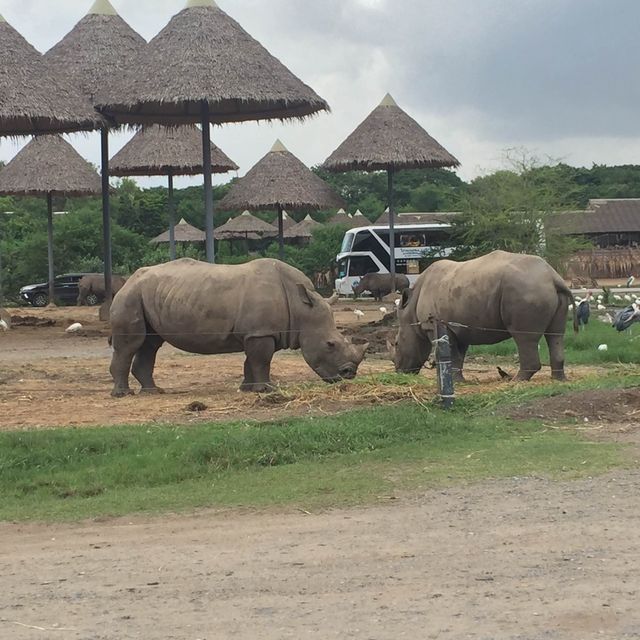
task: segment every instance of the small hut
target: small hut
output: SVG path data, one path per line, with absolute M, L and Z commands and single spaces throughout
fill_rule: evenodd
M 248 242 L 260 240 L 266 238 L 272 238 L 276 236 L 278 232 L 274 226 L 253 215 L 247 210 L 240 215 L 234 218 L 230 218 L 226 223 L 215 230 L 215 238 L 219 240 L 243 240 L 248 248 Z
M 220 209 L 229 210 L 245 208 L 256 210 L 278 210 L 278 233 L 280 249 L 280 258 L 284 260 L 284 236 L 283 213 L 285 207 L 293 210 L 308 209 L 319 209 L 339 205 L 343 202 L 330 186 L 309 169 L 278 140 L 271 150 L 242 178 L 235 183 L 219 204 Z
M 183 217 L 174 228 L 174 242 L 183 244 L 194 243 L 204 243 L 206 238 L 204 231 L 197 228 L 186 222 L 186 221 Z M 149 241 L 150 244 L 165 244 L 171 242 L 171 230 L 168 230 Z
M 53 196 L 80 196 L 100 194 L 102 189 L 101 178 L 92 165 L 79 155 L 71 145 L 58 135 L 35 136 L 0 172 L 0 195 L 45 196 L 47 201 L 49 303 L 53 304 L 54 298 L 53 218 Z
M 111 173 L 116 176 L 146 175 L 164 175 L 168 176 L 169 236 L 170 257 L 174 261 L 176 254 L 174 233 L 175 219 L 173 177 L 179 175 L 197 175 L 203 172 L 201 151 L 202 133 L 195 125 L 186 125 L 171 128 L 158 125 L 149 125 L 140 130 L 111 160 Z M 232 170 L 237 170 L 238 166 L 218 147 L 211 145 L 211 165 L 212 173 L 225 173 Z
M 302 221 L 285 230 L 284 234 L 284 238 L 302 244 L 308 244 L 312 238 L 313 230 L 323 225 L 316 221 L 308 214 Z

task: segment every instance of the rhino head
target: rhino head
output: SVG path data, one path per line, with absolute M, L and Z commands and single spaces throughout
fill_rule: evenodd
M 398 311 L 399 329 L 395 342 L 387 341 L 387 347 L 397 373 L 418 374 L 430 356 L 432 346 L 428 332 L 425 333 L 424 328 L 415 322 L 415 315 L 407 308 L 412 292 L 406 289 L 402 296 L 402 300 Z
M 303 356 L 308 365 L 326 382 L 332 383 L 344 379 L 353 379 L 368 347 L 368 343 L 357 346 L 340 334 L 336 328 L 332 312 L 328 303 L 318 294 L 309 290 L 303 285 L 298 285 L 298 293 L 302 302 L 301 315 L 297 320 L 301 327 L 300 336 L 300 345 Z

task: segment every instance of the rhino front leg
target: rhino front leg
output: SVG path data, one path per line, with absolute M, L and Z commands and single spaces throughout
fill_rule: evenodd
M 272 359 L 275 352 L 275 341 L 273 337 L 262 337 L 260 338 L 247 338 L 245 341 L 245 350 L 246 358 L 244 366 L 244 371 L 245 377 L 240 389 L 247 392 L 264 392 L 272 390 L 273 388 L 270 382 L 270 368 Z
M 158 387 L 154 382 L 153 375 L 157 353 L 164 342 L 162 338 L 153 334 L 147 336 L 144 342 L 135 355 L 131 372 L 141 385 L 141 393 L 150 394 L 163 394 L 164 390 Z
M 110 368 L 110 372 L 114 381 L 114 386 L 111 395 L 114 397 L 123 397 L 129 395 L 133 395 L 133 391 L 129 388 L 129 375 L 134 356 L 145 341 L 145 333 L 135 334 L 135 327 L 129 332 L 121 331 L 119 327 L 114 325 L 112 339 L 113 353 Z

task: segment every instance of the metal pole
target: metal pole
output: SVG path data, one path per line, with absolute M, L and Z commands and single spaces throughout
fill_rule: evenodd
M 105 300 L 104 305 L 105 309 L 109 309 L 113 298 L 112 279 L 112 256 L 111 233 L 110 204 L 109 163 L 109 130 L 105 127 L 101 129 L 101 163 L 102 187 L 103 239 L 104 272 L 105 284 Z
M 395 293 L 396 273 L 395 246 L 395 218 L 393 198 L 393 184 L 394 168 L 390 164 L 387 168 L 388 180 L 388 195 L 389 217 L 389 237 L 390 259 L 390 267 L 389 271 L 391 276 L 392 290 Z
M 0 309 L 1 309 L 3 305 L 4 297 L 2 283 L 2 248 L 1 244 L 2 240 L 2 236 L 0 233 Z M 1 225 L 0 228 L 1 230 Z
M 203 157 L 204 191 L 205 215 L 206 249 L 206 258 L 209 263 L 215 263 L 214 228 L 213 196 L 212 181 L 211 156 L 210 121 L 209 106 L 207 102 L 203 100 L 202 105 L 202 123 Z
M 173 178 L 173 172 L 169 169 L 168 178 L 168 197 L 169 219 L 169 229 L 170 251 L 170 260 L 172 261 L 176 259 L 175 221 L 174 193 Z
M 285 261 L 284 244 L 284 228 L 283 207 L 280 205 L 278 205 L 278 229 L 279 251 L 279 257 L 281 261 Z
M 53 205 L 52 194 L 50 191 L 47 195 L 47 224 L 48 246 L 48 280 L 49 302 L 50 305 L 55 305 L 54 269 L 53 248 Z
M 449 337 L 445 326 L 438 322 L 436 325 L 436 354 L 438 385 L 443 408 L 446 409 L 451 409 L 455 401 L 455 394 L 451 354 L 451 347 Z

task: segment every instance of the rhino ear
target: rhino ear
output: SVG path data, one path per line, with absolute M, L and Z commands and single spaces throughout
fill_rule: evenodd
M 411 297 L 411 293 L 412 293 L 411 289 L 407 288 L 403 290 L 402 295 L 400 307 L 401 309 L 405 309 L 408 304 Z
M 302 284 L 297 284 L 298 293 L 303 303 L 313 308 L 314 303 L 311 292 Z

